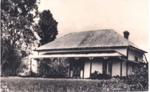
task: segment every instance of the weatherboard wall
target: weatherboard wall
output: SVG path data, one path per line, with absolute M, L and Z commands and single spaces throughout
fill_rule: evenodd
M 128 65 L 128 75 L 132 75 L 133 73 L 133 66 L 130 62 Z
M 84 64 L 84 78 L 89 78 L 90 76 L 90 60 L 87 60 Z
M 128 53 L 128 59 L 134 61 L 135 61 L 135 57 L 138 57 L 138 61 L 142 61 L 143 59 L 143 54 L 133 50 L 129 50 Z
M 115 48 L 114 50 L 126 56 L 127 54 L 127 48 Z
M 32 72 L 36 74 L 38 73 L 39 68 L 38 68 L 40 64 L 39 63 L 36 59 L 32 59 L 32 62 L 31 66 L 32 64 L 31 68 Z
M 116 75 L 120 76 L 120 61 L 113 61 L 112 66 L 112 76 L 118 76 Z
M 93 72 L 97 71 L 99 71 L 97 72 L 102 74 L 102 61 L 94 60 L 92 62 L 92 72 L 90 73 L 95 73 Z
M 122 76 L 126 76 L 126 61 L 122 61 Z

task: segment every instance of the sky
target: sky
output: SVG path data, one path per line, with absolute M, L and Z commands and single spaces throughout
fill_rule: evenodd
M 68 33 L 73 32 L 87 31 L 91 30 L 106 29 L 112 29 L 119 33 L 119 34 L 123 35 L 123 31 L 127 30 L 128 31 L 130 32 L 129 40 L 136 44 L 138 47 L 144 50 L 148 51 L 148 0 L 41 0 L 39 6 L 39 11 L 48 10 L 50 10 L 53 15 L 54 19 L 58 22 L 58 31 L 59 33 L 57 37 L 58 38 Z

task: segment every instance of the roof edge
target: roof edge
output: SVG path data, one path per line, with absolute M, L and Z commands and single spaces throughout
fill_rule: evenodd
M 54 51 L 59 50 L 82 50 L 83 48 L 83 50 L 96 49 L 106 49 L 119 48 L 127 48 L 129 46 L 103 46 L 101 47 L 85 47 L 71 48 L 66 48 L 52 49 L 43 49 L 39 50 L 35 49 L 34 51 L 53 51 L 56 50 Z
M 108 49 L 122 48 L 127 48 L 128 47 L 133 49 L 133 48 L 137 50 L 138 51 L 146 53 L 149 53 L 146 51 L 133 46 L 129 45 L 130 46 L 109 46 L 95 47 L 85 47 L 71 48 L 67 48 L 53 49 L 43 49 L 39 50 L 35 49 L 32 51 L 53 51 L 66 50 L 83 50 L 96 49 L 105 49 L 103 50 Z
M 143 50 L 133 46 L 129 45 L 128 47 L 131 49 L 136 49 L 136 50 L 141 52 L 148 53 L 147 51 Z

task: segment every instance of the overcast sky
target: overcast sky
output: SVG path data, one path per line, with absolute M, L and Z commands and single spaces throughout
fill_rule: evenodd
M 54 18 L 58 23 L 58 27 L 59 35 L 56 37 L 59 37 L 71 32 L 86 31 L 90 30 L 107 29 L 113 29 L 117 32 L 122 35 L 124 30 L 128 30 L 130 33 L 129 39 L 139 47 L 144 50 L 148 50 L 148 0 L 43 0 L 39 1 L 41 2 L 39 6 L 39 11 L 41 11 L 49 9 L 52 13 Z

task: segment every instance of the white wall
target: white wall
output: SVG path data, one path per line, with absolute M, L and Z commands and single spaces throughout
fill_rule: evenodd
M 135 56 L 138 57 L 139 61 L 142 61 L 143 59 L 143 54 L 137 52 L 132 50 L 129 50 L 128 53 L 128 59 L 131 60 L 135 60 Z
M 80 73 L 80 77 L 83 78 L 83 70 L 81 70 Z
M 120 77 L 120 61 L 113 61 L 112 64 L 112 76 L 114 76 L 119 75 Z
M 113 49 L 120 53 L 126 56 L 127 54 L 127 48 L 115 48 L 117 49 Z
M 37 74 L 39 71 L 39 67 L 38 69 L 39 65 L 39 62 L 36 60 L 32 58 L 31 59 L 32 63 L 31 66 L 32 64 L 32 69 L 31 69 L 33 73 Z M 33 56 L 34 55 L 38 55 L 38 51 L 32 51 Z
M 122 76 L 126 76 L 126 61 L 122 61 Z
M 121 63 L 118 59 L 118 61 L 112 61 L 112 76 L 113 76 L 119 75 L 120 77 L 120 71 L 121 65 L 120 67 Z M 102 61 L 97 61 L 99 60 L 95 61 L 97 60 L 94 61 L 93 59 L 92 64 L 92 73 L 94 73 L 94 71 L 98 71 L 98 72 L 102 73 L 102 64 L 103 66 Z M 85 62 L 84 71 L 84 78 L 89 78 L 90 76 L 90 60 Z M 122 61 L 122 76 L 126 76 L 126 61 Z
M 70 70 L 70 77 L 73 77 L 73 70 Z
M 36 74 L 37 74 L 39 70 L 38 66 L 39 68 L 39 62 L 37 60 L 33 59 L 32 60 L 32 65 L 31 63 L 32 67 L 32 72 Z
M 132 64 L 128 64 L 128 75 L 131 75 L 133 70 L 133 68 Z
M 89 78 L 90 76 L 90 60 L 88 60 L 85 62 L 84 71 L 84 78 Z
M 133 50 L 129 50 L 128 53 L 128 59 L 134 61 L 135 61 L 135 57 L 138 57 L 138 61 L 142 61 L 143 59 L 143 54 Z M 133 72 L 133 66 L 130 62 L 128 65 L 128 75 L 131 75 Z M 137 62 L 137 61 L 136 60 L 136 62 Z
M 87 59 L 85 62 L 84 69 L 84 78 L 89 78 L 90 76 L 90 61 L 92 61 L 92 66 L 91 73 L 95 73 L 93 72 L 98 71 L 100 73 L 102 73 L 102 60 L 98 59 L 95 59 L 91 60 Z
M 99 71 L 97 72 L 102 73 L 102 61 L 94 61 L 93 59 L 92 66 L 92 73 L 94 73 L 94 71 Z

